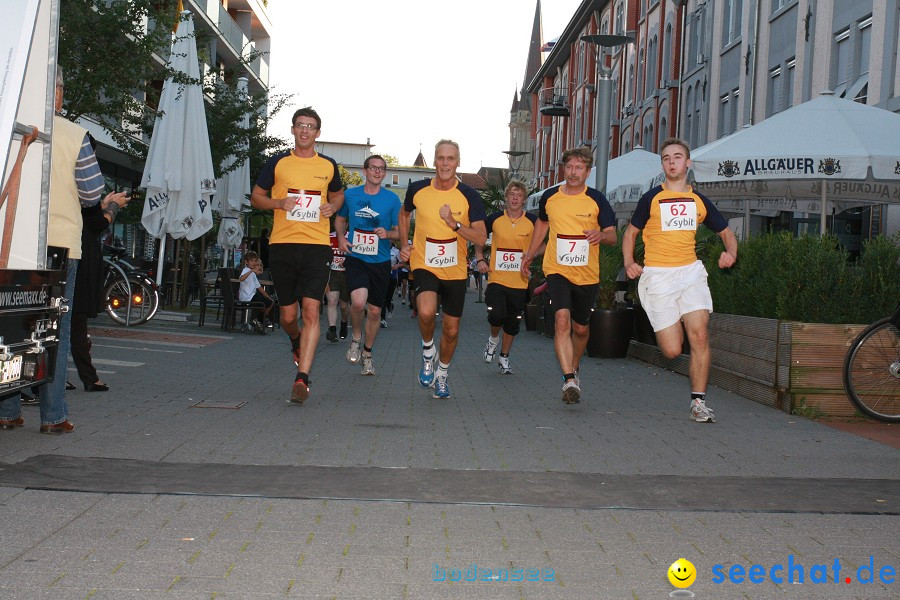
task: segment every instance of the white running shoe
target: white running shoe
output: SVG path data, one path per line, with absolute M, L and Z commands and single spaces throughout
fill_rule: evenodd
M 691 419 L 697 422 L 706 422 L 715 423 L 715 417 L 713 411 L 707 407 L 704 399 L 693 399 L 691 402 L 690 413 Z
M 371 355 L 362 355 L 362 362 L 363 364 L 361 374 L 364 375 L 375 375 L 373 360 Z
M 495 342 L 489 337 L 484 349 L 483 357 L 485 363 L 491 363 L 494 357 L 499 341 Z
M 513 373 L 510 367 L 509 361 L 509 357 L 500 356 L 498 360 L 499 367 L 501 374 L 511 374 Z
M 563 394 L 562 397 L 563 402 L 567 404 L 574 404 L 580 402 L 581 391 L 577 381 L 574 379 L 570 379 L 564 382 L 562 389 Z
M 361 353 L 361 338 L 359 339 L 352 339 L 346 354 L 346 358 L 350 363 L 355 364 L 360 361 Z

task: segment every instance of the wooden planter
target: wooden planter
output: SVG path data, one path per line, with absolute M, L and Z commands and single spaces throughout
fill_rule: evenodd
M 830 416 L 853 416 L 857 412 L 844 391 L 842 377 L 843 361 L 849 346 L 865 325 L 813 324 L 715 313 L 710 316 L 709 336 L 712 358 L 709 383 L 761 403 L 790 413 L 795 411 L 824 414 Z M 689 367 L 689 357 L 684 354 L 673 359 L 665 359 L 656 347 L 631 340 L 629 355 L 686 375 Z
M 792 395 L 794 408 L 818 411 L 830 416 L 850 417 L 856 414 L 857 410 L 847 396 L 844 388 L 842 372 L 844 360 L 850 344 L 867 325 L 819 324 L 791 322 L 791 345 L 790 384 L 789 391 Z

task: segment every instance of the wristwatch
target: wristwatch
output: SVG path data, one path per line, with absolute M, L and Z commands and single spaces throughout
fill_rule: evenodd
M 457 221 L 454 228 L 454 231 L 459 231 L 462 227 L 463 226 L 461 222 Z

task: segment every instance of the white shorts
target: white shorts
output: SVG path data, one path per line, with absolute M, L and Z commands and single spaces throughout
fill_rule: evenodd
M 644 267 L 639 283 L 638 290 L 641 304 L 648 316 L 654 331 L 660 331 L 678 322 L 684 314 L 700 310 L 713 311 L 712 297 L 707 282 L 707 273 L 702 262 L 698 260 L 692 264 L 679 267 Z

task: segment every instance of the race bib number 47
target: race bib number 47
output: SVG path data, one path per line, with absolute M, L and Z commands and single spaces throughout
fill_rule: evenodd
M 287 197 L 293 199 L 296 206 L 287 212 L 286 220 L 305 222 L 319 222 L 321 214 L 320 210 L 322 198 L 321 192 L 317 191 L 289 189 Z
M 556 256 L 557 264 L 576 267 L 581 266 L 586 266 L 588 263 L 589 251 L 589 243 L 584 235 L 578 236 L 557 235 L 556 250 Z
M 379 237 L 372 231 L 362 230 L 356 229 L 354 233 L 352 244 L 354 253 L 361 255 L 374 256 L 378 254 L 378 249 Z
M 441 268 L 452 267 L 457 265 L 457 239 L 455 238 L 440 240 L 432 238 L 426 238 L 425 259 L 426 266 Z
M 523 250 L 498 248 L 495 252 L 495 261 L 494 270 L 499 271 L 518 272 L 521 267 Z
M 669 200 L 660 200 L 659 205 L 662 231 L 692 231 L 697 229 L 697 207 L 694 201 L 689 199 L 671 199 Z

